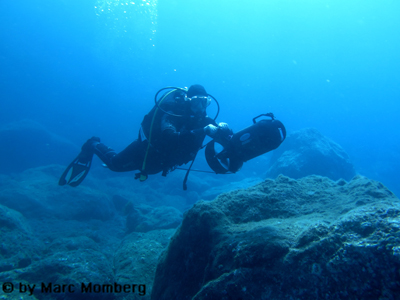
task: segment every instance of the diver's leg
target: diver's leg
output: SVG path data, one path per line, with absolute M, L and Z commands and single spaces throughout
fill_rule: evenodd
M 117 171 L 121 172 L 137 170 L 141 169 L 146 151 L 147 143 L 137 140 L 135 140 L 123 150 L 114 157 L 112 162 L 114 166 L 114 168 L 118 169 Z
M 108 168 L 113 169 L 112 166 L 113 166 L 112 161 L 114 157 L 115 157 L 117 153 L 111 148 L 100 142 L 93 145 L 93 149 L 94 153 L 95 154 L 100 158 L 103 163 L 107 165 Z
M 96 154 L 107 166 L 111 171 L 121 172 L 137 170 L 141 169 L 141 168 L 146 150 L 146 143 L 137 140 L 132 143 L 125 149 L 118 154 L 112 149 L 100 142 L 100 138 L 96 137 L 92 137 L 83 145 L 80 153 L 70 164 L 64 171 L 59 180 L 59 185 L 63 185 L 67 184 L 74 187 L 78 186 L 84 179 L 90 170 L 93 154 Z
M 111 170 L 117 172 L 124 172 L 128 171 L 139 170 L 141 167 L 146 149 L 146 145 L 143 142 L 136 140 L 129 145 L 122 151 L 117 154 L 114 150 L 108 147 L 102 143 L 96 143 L 94 146 L 94 152 L 107 166 Z

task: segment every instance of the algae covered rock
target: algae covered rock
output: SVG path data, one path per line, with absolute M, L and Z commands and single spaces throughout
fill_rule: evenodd
M 142 205 L 133 208 L 127 217 L 127 232 L 129 233 L 134 231 L 139 232 L 147 232 L 152 230 L 163 229 L 177 228 L 180 224 L 182 220 L 182 213 L 177 209 L 173 207 L 168 206 L 152 207 Z
M 271 160 L 271 166 L 267 173 L 268 177 L 274 178 L 280 174 L 296 179 L 311 175 L 316 175 L 325 176 L 333 180 L 337 180 L 341 178 L 349 181 L 356 173 L 348 155 L 341 146 L 323 135 L 318 130 L 311 128 L 307 128 L 292 133 L 288 135 L 284 143 L 277 149 L 273 153 Z
M 157 270 L 153 287 L 152 299 L 324 299 L 395 299 L 400 297 L 400 201 L 380 183 L 358 176 L 348 183 L 342 179 L 336 182 L 324 177 L 310 176 L 296 181 L 280 175 L 276 180 L 267 180 L 251 188 L 227 193 L 210 202 L 200 202 L 187 212 L 181 226 L 171 240 L 168 250 L 162 254 Z
M 40 299 L 113 299 L 112 293 L 96 292 L 94 285 L 114 285 L 112 263 L 105 255 L 98 251 L 91 249 L 80 249 L 57 252 L 34 262 L 28 267 L 21 270 L 14 270 L 1 275 L 0 279 L 12 282 L 21 282 L 35 287 L 34 294 Z M 63 285 L 68 288 L 62 288 Z
M 150 299 L 152 289 L 152 285 L 157 264 L 159 255 L 167 246 L 170 238 L 175 231 L 176 230 L 171 229 L 167 230 L 156 230 L 145 233 L 134 232 L 124 238 L 114 255 L 115 281 L 121 284 L 129 284 L 133 282 L 139 285 L 137 293 L 130 295 L 120 295 L 124 300 L 133 299 L 137 299 L 139 294 L 140 299 Z
M 43 248 L 43 244 L 33 235 L 33 232 L 30 227 L 25 218 L 18 212 L 1 205 L 0 206 L 0 234 L 1 238 L 0 251 L 0 273 L 15 269 L 23 268 L 29 266 L 35 258 L 36 259 Z M 2 277 L 0 276 L 0 282 Z

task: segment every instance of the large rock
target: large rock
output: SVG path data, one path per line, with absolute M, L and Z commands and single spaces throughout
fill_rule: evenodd
M 218 195 L 234 190 L 247 188 L 256 184 L 263 180 L 262 178 L 253 177 L 249 177 L 239 181 L 233 181 L 226 184 L 222 184 L 211 187 L 204 191 L 201 195 L 202 199 L 205 200 L 211 200 L 215 199 Z
M 132 209 L 127 218 L 127 232 L 130 233 L 134 231 L 139 232 L 146 232 L 159 229 L 166 229 L 177 228 L 180 224 L 182 220 L 182 213 L 174 207 L 166 206 L 155 207 L 155 208 L 149 206 L 141 205 Z
M 274 178 L 280 174 L 296 179 L 310 175 L 316 175 L 325 176 L 333 180 L 337 180 L 341 178 L 349 181 L 355 174 L 355 170 L 346 152 L 339 145 L 323 135 L 315 129 L 309 128 L 296 131 L 288 135 L 284 143 L 279 148 L 275 150 L 271 159 L 271 166 L 267 173 L 267 177 Z
M 52 164 L 65 164 L 80 152 L 78 147 L 69 141 L 53 133 L 37 122 L 29 120 L 23 120 L 18 122 L 8 124 L 0 128 L 0 138 L 2 145 L 0 148 L 0 173 L 19 172 L 31 168 Z
M 156 230 L 148 231 L 152 228 L 177 227 L 182 219 L 182 213 L 172 207 L 156 207 L 140 204 L 141 199 L 136 198 L 140 193 L 131 195 L 130 200 L 118 195 L 111 196 L 104 185 L 93 178 L 91 186 L 101 186 L 103 190 L 82 186 L 75 188 L 58 186 L 58 176 L 63 172 L 63 167 L 55 165 L 26 170 L 20 174 L 8 175 L 0 175 L 0 233 L 2 239 L 0 246 L 0 283 L 11 282 L 15 284 L 13 294 L 5 294 L 0 291 L 0 299 L 37 299 L 41 300 L 60 299 L 111 299 L 149 299 L 158 258 L 167 245 L 175 229 Z M 134 228 L 149 232 L 126 235 L 126 214 L 128 210 L 138 206 L 144 218 Z M 32 297 L 19 288 L 18 284 L 36 286 Z M 88 286 L 92 283 L 92 292 L 81 294 L 82 283 Z M 53 292 L 41 292 L 42 282 L 48 287 L 52 284 Z M 59 291 L 60 285 L 71 285 L 73 291 Z M 117 290 L 127 284 L 131 286 L 129 291 Z M 103 292 L 94 289 L 103 286 L 107 289 Z
M 230 299 L 234 300 L 245 299 L 400 299 L 400 201 L 380 183 L 357 175 L 349 184 L 343 180 L 335 182 L 325 177 L 311 176 L 296 181 L 280 175 L 276 180 L 267 180 L 251 188 L 227 193 L 210 202 L 199 201 L 185 216 L 181 226 L 171 240 L 167 251 L 162 254 L 157 269 L 153 287 L 152 300 L 170 299 Z
M 140 233 L 134 232 L 124 238 L 114 256 L 115 281 L 121 284 L 138 284 L 138 288 L 136 293 L 119 295 L 118 299 L 130 300 L 131 299 L 138 299 L 138 294 L 142 300 L 150 299 L 153 281 L 158 260 L 160 253 L 165 249 L 169 242 L 170 238 L 176 230 L 170 229 L 168 230 L 156 230 L 145 233 Z
M 24 268 L 30 265 L 35 258 L 40 254 L 44 247 L 42 243 L 35 237 L 31 228 L 24 217 L 18 212 L 1 205 L 0 206 L 0 234 L 1 238 L 0 251 L 0 273 L 19 268 Z
M 24 285 L 37 286 L 34 295 L 39 299 L 61 299 L 65 300 L 80 299 L 101 299 L 105 300 L 118 299 L 124 300 L 137 299 L 150 299 L 154 275 L 160 253 L 164 250 L 175 229 L 153 231 L 146 233 L 133 233 L 127 236 L 118 244 L 115 240 L 113 249 L 108 249 L 104 242 L 98 243 L 91 238 L 78 234 L 86 232 L 82 231 L 74 233 L 79 236 L 60 237 L 48 243 L 48 248 L 34 259 L 32 263 L 27 266 L 15 267 L 11 270 L 0 272 L 0 282 L 24 283 Z M 42 282 L 47 286 L 50 282 L 53 286 L 52 292 L 44 293 L 40 290 Z M 72 285 L 72 289 L 61 292 L 56 290 L 58 284 Z M 92 283 L 90 293 L 82 293 L 82 282 L 87 288 Z M 107 286 L 106 290 L 98 292 L 94 289 L 94 285 Z M 131 290 L 125 291 L 118 291 L 118 287 L 122 287 L 129 284 Z M 64 235 L 72 235 L 71 231 Z M 48 241 L 49 236 L 44 240 Z
M 112 261 L 89 243 L 84 243 L 68 251 L 58 251 L 47 255 L 43 255 L 40 259 L 35 261 L 28 267 L 21 269 L 16 269 L 11 271 L 0 273 L 0 281 L 7 282 L 21 283 L 25 285 L 35 286 L 34 295 L 39 299 L 100 299 L 109 300 L 114 299 L 113 293 L 101 292 L 95 292 L 94 285 L 114 285 Z M 69 290 L 59 290 L 60 285 L 71 286 Z M 48 291 L 43 293 L 42 287 L 42 282 Z M 83 245 L 89 245 L 89 248 L 83 248 Z M 87 286 L 89 293 L 84 293 Z

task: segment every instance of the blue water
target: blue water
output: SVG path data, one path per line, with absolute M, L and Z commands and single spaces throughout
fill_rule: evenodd
M 400 154 L 400 88 L 400 4 L 397 0 L 367 1 L 324 0 L 290 1 L 166 0 L 112 1 L 79 0 L 51 1 L 47 0 L 29 1 L 0 1 L 0 85 L 1 95 L 0 126 L 14 121 L 28 119 L 37 121 L 57 134 L 79 145 L 92 135 L 100 136 L 104 142 L 119 151 L 136 138 L 142 117 L 151 109 L 155 92 L 165 86 L 189 86 L 195 83 L 203 84 L 209 93 L 220 101 L 221 111 L 218 121 L 226 121 L 236 131 L 248 126 L 255 115 L 272 111 L 285 125 L 289 133 L 302 128 L 313 127 L 341 145 L 349 154 L 358 172 L 380 181 L 395 190 L 399 180 Z M 210 108 L 210 116 L 215 112 L 215 106 Z M 253 170 L 262 173 L 266 170 Z

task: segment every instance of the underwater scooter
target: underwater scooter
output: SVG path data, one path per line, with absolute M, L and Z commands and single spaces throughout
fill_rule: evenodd
M 266 153 L 279 147 L 286 137 L 286 130 L 284 126 L 280 121 L 276 119 L 271 112 L 266 114 L 262 114 L 254 118 L 252 125 L 230 136 L 221 132 L 221 135 L 207 144 L 205 151 L 206 160 L 211 169 L 217 174 L 235 173 L 240 170 L 244 162 Z M 217 143 L 224 148 L 218 152 L 215 147 Z M 271 118 L 255 121 L 263 116 Z

